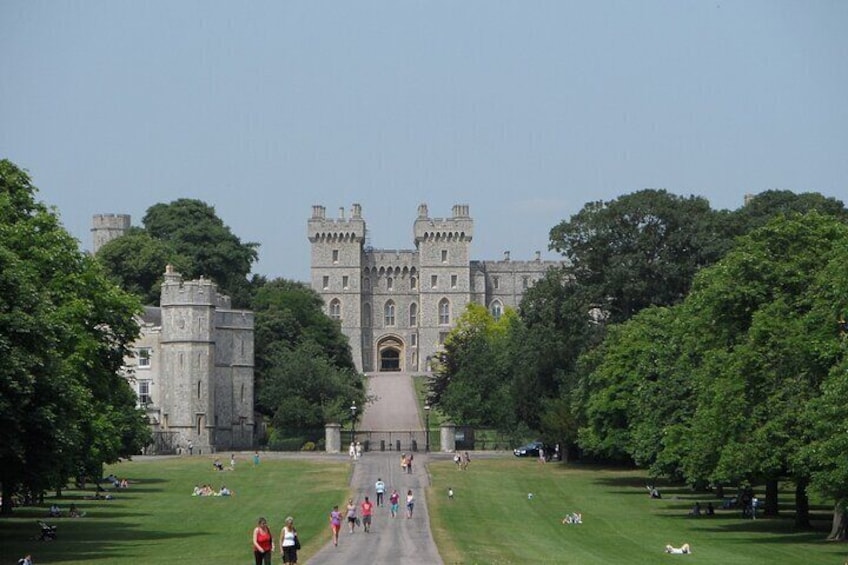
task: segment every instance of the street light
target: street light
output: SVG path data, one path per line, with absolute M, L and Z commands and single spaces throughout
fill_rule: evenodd
M 357 408 L 354 400 L 350 407 L 351 415 L 351 444 L 355 443 L 355 430 L 356 416 Z
M 430 443 L 430 432 L 429 421 L 430 407 L 429 403 L 424 405 L 425 415 L 425 452 L 429 453 Z

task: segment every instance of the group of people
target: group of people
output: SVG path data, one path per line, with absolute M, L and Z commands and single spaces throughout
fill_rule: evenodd
M 454 454 L 453 460 L 455 464 L 459 470 L 467 470 L 470 462 L 470 456 L 466 450 L 461 456 L 459 453 Z
M 124 489 L 129 487 L 129 483 L 128 478 L 118 479 L 113 473 L 102 479 L 102 482 L 109 482 L 113 487 L 117 489 L 119 488 Z
M 353 534 L 356 527 L 361 525 L 365 533 L 370 532 L 374 513 L 375 503 L 371 501 L 369 496 L 365 496 L 358 508 L 352 497 L 348 500 L 343 517 L 338 505 L 334 506 L 329 515 L 329 521 L 332 533 L 333 543 L 337 547 L 343 519 L 347 522 L 349 534 Z M 392 489 L 389 500 L 391 518 L 396 518 L 399 513 L 400 494 L 397 489 Z M 406 495 L 406 518 L 411 519 L 413 515 L 415 499 L 411 488 Z M 385 485 L 382 480 L 378 479 L 376 485 L 378 492 L 376 507 L 385 507 L 383 500 L 385 491 Z
M 222 485 L 220 490 L 216 492 L 208 483 L 203 485 L 195 485 L 194 490 L 193 488 L 192 496 L 231 496 L 235 493 L 225 485 Z
M 255 565 L 271 565 L 275 545 L 273 537 L 265 517 L 260 517 L 253 531 L 252 539 Z M 300 548 L 300 543 L 294 523 L 294 518 L 290 516 L 284 519 L 284 525 L 279 536 L 279 546 L 283 564 L 297 564 L 297 552 Z
M 349 448 L 349 455 L 351 459 L 356 460 L 362 457 L 362 446 L 361 442 L 351 442 Z
M 566 515 L 562 520 L 562 524 L 582 524 L 582 513 L 578 512 L 573 512 Z
M 712 502 L 708 502 L 706 509 L 702 510 L 700 503 L 696 501 L 691 511 L 690 509 L 689 515 L 693 517 L 699 517 L 703 515 L 712 516 L 715 514 L 715 509 Z
M 68 512 L 68 517 L 73 518 L 78 518 L 82 517 L 86 514 L 79 511 L 75 503 L 71 503 Z M 50 506 L 48 512 L 48 516 L 53 518 L 57 518 L 62 516 L 62 512 L 60 507 L 55 503 Z

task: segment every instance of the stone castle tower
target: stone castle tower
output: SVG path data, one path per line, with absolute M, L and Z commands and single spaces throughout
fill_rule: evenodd
M 92 228 L 91 229 L 93 240 L 92 254 L 96 254 L 99 249 L 108 242 L 121 236 L 127 233 L 131 226 L 131 216 L 127 214 L 98 214 L 93 216 Z
M 254 444 L 254 316 L 252 312 L 232 309 L 230 298 L 221 294 L 213 281 L 203 279 L 186 281 L 168 265 L 162 283 L 159 307 L 147 306 L 140 320 L 141 335 L 133 346 L 135 355 L 125 361 L 125 369 L 139 397 L 139 405 L 145 407 L 156 441 L 149 452 L 169 453 L 192 444 L 195 453 L 207 453 L 219 450 L 250 449 Z M 130 229 L 131 217 L 125 214 L 100 214 L 92 217 L 93 254 L 109 241 L 123 235 Z
M 220 450 L 249 449 L 253 447 L 254 425 L 254 318 L 252 312 L 231 309 L 229 297 L 219 294 L 216 285 L 208 280 L 183 281 L 181 275 L 167 266 L 162 286 L 160 307 L 146 307 L 141 322 L 141 336 L 134 345 L 135 356 L 126 360 L 126 369 L 139 396 L 139 404 L 145 408 L 154 433 L 152 452 L 166 453 L 185 448 L 191 443 L 195 453 L 208 453 Z
M 307 227 L 311 250 L 311 285 L 324 299 L 327 314 L 340 322 L 342 331 L 349 339 L 357 369 L 363 371 L 426 371 L 441 348 L 456 319 L 470 302 L 484 305 L 498 318 L 506 307 L 517 307 L 526 289 L 559 262 L 541 261 L 538 251 L 534 261 L 511 261 L 506 251 L 503 261 L 475 261 L 471 259 L 473 224 L 468 205 L 454 205 L 450 218 L 430 218 L 427 204 L 420 204 L 413 226 L 414 250 L 372 249 L 365 244 L 367 231 L 360 204 L 353 204 L 349 219 L 341 208 L 337 219 L 327 218 L 325 207 L 314 205 Z

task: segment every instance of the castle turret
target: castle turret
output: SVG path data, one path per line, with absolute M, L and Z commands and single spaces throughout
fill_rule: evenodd
M 362 311 L 363 257 L 366 234 L 366 224 L 362 216 L 361 205 L 354 203 L 349 218 L 345 218 L 344 209 L 340 209 L 338 219 L 327 219 L 325 206 L 314 205 L 312 217 L 308 222 L 308 237 L 311 244 L 311 287 L 323 297 L 327 314 L 340 322 L 344 334 L 348 336 L 353 356 L 358 370 L 363 370 L 362 355 L 363 324 Z
M 127 214 L 97 214 L 93 216 L 91 229 L 93 241 L 92 253 L 96 254 L 101 247 L 110 241 L 126 234 L 129 230 L 131 226 L 131 216 Z
M 442 345 L 454 322 L 471 298 L 471 281 L 469 269 L 471 242 L 473 238 L 473 220 L 469 214 L 469 205 L 453 205 L 451 218 L 430 218 L 425 215 L 427 211 L 426 205 L 419 206 L 419 215 L 414 224 L 414 241 L 419 254 L 421 328 L 419 338 L 424 350 L 436 350 Z

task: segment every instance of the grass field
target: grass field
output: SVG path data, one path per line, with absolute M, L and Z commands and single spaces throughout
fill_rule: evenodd
M 842 564 L 848 554 L 847 545 L 823 542 L 830 526 L 828 509 L 816 509 L 818 531 L 793 531 L 791 515 L 773 519 L 742 520 L 738 511 L 718 511 L 715 517 L 688 518 L 688 512 L 697 500 L 705 507 L 710 498 L 681 489 L 664 488 L 662 500 L 649 498 L 643 472 L 554 464 L 540 465 L 535 459 L 508 458 L 493 460 L 473 460 L 468 472 L 458 471 L 452 462 L 431 463 L 432 486 L 427 496 L 433 534 L 445 562 L 493 564 L 516 563 L 611 564 L 648 564 L 672 562 L 723 564 Z M 662 550 L 667 543 L 679 546 L 686 542 L 692 546 L 692 555 L 666 555 Z M 583 525 L 563 525 L 561 521 L 566 512 L 582 512 Z M 454 488 L 455 498 L 451 502 L 446 495 L 448 487 Z M 785 494 L 785 502 L 791 502 L 791 494 Z
M 433 484 L 427 495 L 434 536 L 445 563 L 504 564 L 508 563 L 647 564 L 672 562 L 730 564 L 842 564 L 848 555 L 848 545 L 823 542 L 831 519 L 827 508 L 815 508 L 816 531 L 793 530 L 791 514 L 775 519 L 742 520 L 736 512 L 718 510 L 716 517 L 688 518 L 687 513 L 696 499 L 705 506 L 709 499 L 682 489 L 664 488 L 661 501 L 648 498 L 642 472 L 553 464 L 541 465 L 532 459 L 478 459 L 473 457 L 469 472 L 457 471 L 452 462 L 435 462 L 429 465 Z M 288 458 L 263 460 L 257 469 L 244 457 L 233 472 L 213 472 L 210 458 L 203 456 L 125 462 L 105 470 L 133 481 L 129 489 L 118 491 L 112 501 L 84 499 L 85 492 L 69 491 L 58 502 L 65 512 L 72 501 L 88 514 L 82 519 L 61 518 L 49 521 L 59 526 L 59 540 L 39 543 L 37 521 L 55 499 L 48 497 L 43 508 L 17 508 L 13 517 L 0 519 L 0 563 L 13 563 L 28 550 L 38 563 L 133 565 L 177 562 L 185 564 L 251 563 L 250 533 L 259 515 L 267 516 L 276 536 L 286 515 L 294 516 L 303 544 L 300 562 L 304 562 L 328 540 L 327 509 L 347 498 L 350 463 L 334 459 L 318 462 Z M 233 497 L 193 497 L 189 494 L 196 483 L 211 483 L 217 490 L 223 482 L 237 493 Z M 690 542 L 694 554 L 687 556 L 666 555 L 661 551 L 666 543 L 679 544 Z M 580 510 L 585 523 L 579 525 L 561 525 L 563 515 Z M 447 500 L 447 487 L 455 489 L 455 501 Z
M 303 546 L 301 563 L 329 539 L 326 516 L 331 505 L 343 502 L 349 490 L 350 464 L 337 461 L 323 463 L 295 460 L 264 460 L 255 469 L 247 456 L 238 461 L 234 471 L 213 471 L 210 457 L 202 456 L 125 462 L 105 469 L 131 481 L 130 488 L 115 492 L 111 501 L 85 499 L 91 492 L 68 491 L 57 502 L 65 512 L 72 501 L 85 513 L 86 517 L 50 519 L 49 523 L 58 525 L 58 539 L 54 542 L 32 541 L 39 531 L 35 520 L 45 518 L 47 509 L 55 499 L 47 498 L 44 508 L 16 508 L 13 518 L 0 520 L 0 563 L 13 563 L 27 551 L 32 552 L 35 563 L 142 565 L 159 563 L 210 564 L 252 563 L 251 534 L 259 516 L 266 516 L 276 539 L 287 515 L 293 515 Z M 231 497 L 192 497 L 191 493 L 196 483 L 210 483 L 217 491 L 224 483 L 236 493 Z M 228 459 L 221 457 L 227 467 Z

